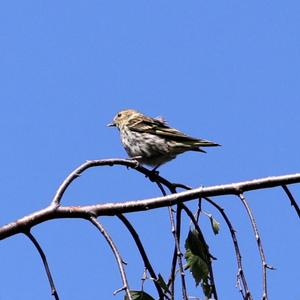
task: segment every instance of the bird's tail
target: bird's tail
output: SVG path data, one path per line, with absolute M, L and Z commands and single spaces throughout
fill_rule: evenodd
M 207 152 L 200 148 L 201 147 L 212 147 L 221 146 L 221 145 L 214 142 L 202 139 L 200 139 L 198 140 L 193 142 L 193 146 L 195 146 L 195 148 L 191 150 L 205 153 Z

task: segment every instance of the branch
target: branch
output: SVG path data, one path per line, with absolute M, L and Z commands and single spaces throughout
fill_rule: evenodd
M 44 266 L 48 279 L 51 289 L 51 294 L 54 296 L 55 300 L 59 300 L 59 298 L 51 273 L 47 260 L 46 256 L 43 251 L 37 240 L 35 238 L 31 233 L 30 231 L 25 231 L 24 233 L 31 241 L 34 245 L 40 256 L 44 265 Z
M 266 262 L 266 260 L 262 244 L 261 239 L 256 222 L 253 214 L 251 209 L 246 200 L 243 194 L 240 194 L 239 197 L 243 204 L 246 209 L 248 215 L 254 232 L 261 259 L 262 265 L 263 286 L 263 293 L 262 300 L 266 300 L 268 299 L 267 288 L 267 273 L 266 275 L 267 268 L 270 269 L 274 269 L 273 267 L 269 266 Z
M 99 204 L 86 206 L 72 206 L 58 207 L 53 204 L 41 210 L 35 212 L 16 221 L 0 227 L 0 240 L 1 240 L 29 229 L 36 225 L 49 220 L 63 218 L 78 218 L 89 219 L 90 215 L 101 216 L 108 216 L 131 212 L 143 211 L 157 208 L 171 206 L 183 202 L 204 197 L 226 195 L 231 194 L 238 195 L 243 192 L 253 190 L 262 189 L 296 183 L 300 182 L 300 173 L 264 178 L 254 180 L 214 186 L 208 187 L 201 187 L 186 191 L 165 196 L 142 200 L 114 203 Z M 163 178 L 140 166 L 136 167 L 135 161 L 130 160 L 104 160 L 90 161 L 85 164 L 85 169 L 92 166 L 103 165 L 111 165 L 116 164 L 123 165 L 134 168 L 138 171 L 146 175 L 155 178 L 166 185 L 170 183 Z M 71 178 L 68 182 L 65 179 L 65 188 L 61 188 L 56 199 L 61 199 L 64 190 L 70 183 Z
M 134 160 L 122 159 L 104 159 L 102 160 L 90 160 L 86 162 L 81 165 L 68 175 L 59 188 L 56 193 L 52 201 L 52 205 L 56 206 L 60 205 L 60 202 L 68 186 L 86 170 L 90 168 L 101 166 L 112 166 L 117 165 L 126 166 L 131 168 L 149 177 L 151 180 L 160 182 L 168 187 L 173 185 L 168 181 L 154 172 L 145 168 L 138 164 L 138 162 Z M 242 192 L 246 192 L 246 191 L 264 188 L 269 188 L 277 186 L 295 183 L 300 183 L 300 173 L 290 175 L 270 177 L 237 183 L 225 185 L 216 186 L 211 190 L 211 194 L 205 194 L 205 196 L 215 196 L 229 194 L 233 194 L 238 195 Z M 186 187 L 180 184 L 175 184 L 172 186 L 179 187 Z M 201 192 L 202 187 L 194 190 L 197 193 Z M 188 200 L 193 199 L 193 197 L 189 199 Z
M 244 300 L 253 300 L 253 298 L 249 289 L 248 286 L 245 276 L 242 264 L 242 258 L 239 247 L 235 229 L 234 229 L 232 224 L 229 218 L 222 207 L 206 196 L 204 199 L 214 206 L 221 214 L 227 225 L 229 229 L 232 239 L 234 245 L 238 268 L 237 280 L 237 284 L 240 290 Z
M 188 300 L 187 289 L 186 287 L 185 274 L 183 266 L 182 257 L 183 255 L 180 248 L 180 244 L 181 226 L 181 218 L 182 208 L 179 206 L 177 206 L 176 215 L 176 224 L 173 215 L 172 209 L 170 207 L 169 209 L 170 213 L 170 217 L 172 229 L 173 236 L 174 236 L 177 259 L 181 278 L 182 290 L 182 299 L 187 300 Z
M 101 223 L 98 221 L 96 217 L 90 216 L 90 221 L 101 233 L 104 237 L 108 243 L 116 259 L 119 269 L 123 284 L 123 287 L 115 292 L 113 293 L 115 294 L 120 291 L 125 290 L 128 298 L 128 300 L 132 300 L 132 299 L 125 271 L 124 266 L 124 262 L 117 248 L 112 239 Z
M 148 270 L 151 277 L 154 282 L 156 288 L 159 295 L 159 299 L 164 299 L 164 294 L 162 290 L 162 289 L 158 283 L 158 279 L 154 270 L 150 262 L 142 243 L 140 239 L 138 234 L 132 225 L 124 215 L 120 214 L 118 217 L 123 223 L 129 231 L 133 238 L 137 246 L 143 260 L 146 269 Z
M 129 167 L 134 169 L 150 178 L 150 180 L 155 177 L 156 181 L 160 182 L 164 184 L 170 184 L 168 181 L 161 177 L 156 173 L 141 166 L 137 161 L 130 159 L 105 159 L 101 160 L 89 160 L 82 164 L 69 174 L 60 186 L 56 192 L 51 203 L 54 206 L 59 206 L 62 198 L 66 190 L 74 180 L 78 178 L 82 173 L 88 169 L 95 167 L 104 166 L 112 166 L 117 165 Z
M 292 206 L 294 207 L 298 215 L 299 218 L 300 216 L 300 209 L 298 205 L 297 204 L 297 203 L 292 194 L 286 185 L 282 185 L 282 187 L 286 193 L 289 199 L 290 199 L 291 205 Z

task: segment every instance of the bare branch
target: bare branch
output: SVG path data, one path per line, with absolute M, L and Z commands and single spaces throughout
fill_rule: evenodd
M 123 287 L 117 291 L 125 290 L 128 298 L 130 300 L 132 300 L 128 283 L 124 267 L 124 262 L 115 244 L 110 236 L 103 226 L 97 219 L 96 217 L 92 216 L 90 216 L 90 221 L 101 233 L 104 237 L 108 243 L 116 259 L 119 269 L 123 284 Z
M 89 219 L 90 214 L 97 216 L 106 215 L 106 216 L 139 211 L 143 211 L 156 208 L 170 206 L 201 197 L 218 196 L 231 194 L 238 195 L 242 192 L 247 191 L 267 188 L 300 182 L 300 173 L 282 176 L 263 178 L 254 180 L 216 186 L 195 188 L 191 190 L 160 197 L 141 200 L 116 203 L 110 203 L 85 206 L 73 206 L 57 207 L 53 205 L 24 217 L 16 221 L 0 227 L 0 240 L 6 238 L 15 234 L 22 233 L 25 229 L 29 229 L 38 224 L 52 219 L 65 218 L 80 218 Z M 88 166 L 121 164 L 134 168 L 135 164 L 132 160 L 115 160 L 102 160 L 89 162 Z M 135 169 L 141 172 L 151 173 L 151 171 L 139 166 Z M 161 177 L 154 174 L 160 182 L 164 181 L 171 184 Z M 64 194 L 61 191 L 59 195 Z
M 42 260 L 46 273 L 50 286 L 51 290 L 51 294 L 54 296 L 55 300 L 59 300 L 59 298 L 51 273 L 47 260 L 46 256 L 40 245 L 33 235 L 32 235 L 30 231 L 25 231 L 24 233 L 31 241 L 34 245 L 40 256 Z
M 111 166 L 118 164 L 122 164 L 127 166 L 131 166 L 132 165 L 130 164 L 135 162 L 133 161 L 117 159 L 109 159 L 105 160 L 95 160 L 87 161 L 78 167 L 67 176 L 56 192 L 54 196 L 51 204 L 55 206 L 59 206 L 62 198 L 66 190 L 71 183 L 77 178 L 86 170 L 93 167 L 100 166 L 108 165 Z
M 181 276 L 183 299 L 188 300 L 185 279 L 185 275 L 182 262 L 182 254 L 180 250 L 181 211 L 185 210 L 201 234 L 197 221 L 199 215 L 195 217 L 192 213 L 182 202 L 198 199 L 200 204 L 203 197 L 220 211 L 230 230 L 234 245 L 239 269 L 238 280 L 243 299 L 252 300 L 244 275 L 241 262 L 241 258 L 235 233 L 229 219 L 222 208 L 208 198 L 209 196 L 234 195 L 239 196 L 245 207 L 249 216 L 255 235 L 262 263 L 263 281 L 263 300 L 268 300 L 266 269 L 273 269 L 266 262 L 257 226 L 251 210 L 243 194 L 248 191 L 282 186 L 299 216 L 300 210 L 293 196 L 286 185 L 300 182 L 300 173 L 258 179 L 254 180 L 214 186 L 191 189 L 185 185 L 173 183 L 162 177 L 156 172 L 149 170 L 138 164 L 136 160 L 116 159 L 86 161 L 67 176 L 58 189 L 49 206 L 1 227 L 0 228 L 0 240 L 4 239 L 19 233 L 25 233 L 36 247 L 43 261 L 54 298 L 59 299 L 54 285 L 45 254 L 36 240 L 30 232 L 31 228 L 45 221 L 62 218 L 79 218 L 88 220 L 95 225 L 105 238 L 112 250 L 117 261 L 122 279 L 123 286 L 115 292 L 126 290 L 128 300 L 132 298 L 128 285 L 123 262 L 118 250 L 112 239 L 97 219 L 98 216 L 118 216 L 129 230 L 135 241 L 146 266 L 156 286 L 160 299 L 169 298 L 162 289 L 146 254 L 138 235 L 134 228 L 122 214 L 132 212 L 139 212 L 162 207 L 168 207 L 170 215 L 172 230 L 174 237 L 175 247 L 170 279 L 168 283 L 171 291 L 171 299 L 174 300 L 174 287 L 176 267 L 178 263 Z M 105 166 L 113 166 L 116 165 L 126 166 L 144 175 L 158 186 L 164 196 L 141 200 L 124 202 L 99 204 L 84 206 L 61 206 L 61 202 L 65 192 L 75 179 L 92 167 Z M 176 218 L 175 222 L 172 206 L 177 205 Z M 210 268 L 212 284 L 214 286 L 212 268 Z M 187 190 L 177 194 L 177 189 Z M 167 195 L 166 187 L 171 194 Z M 214 289 L 215 299 L 217 299 L 217 295 Z
M 188 300 L 185 278 L 185 274 L 182 261 L 182 257 L 183 255 L 180 248 L 180 243 L 181 223 L 181 216 L 182 208 L 179 206 L 177 206 L 176 217 L 176 224 L 175 222 L 171 208 L 168 210 L 171 212 L 170 215 L 171 224 L 172 228 L 172 232 L 174 237 L 175 242 L 175 246 L 179 270 L 181 278 L 182 288 L 182 296 L 184 300 Z
M 238 270 L 237 279 L 243 299 L 248 300 L 253 300 L 253 298 L 248 287 L 248 286 L 243 269 L 242 262 L 242 258 L 239 247 L 235 229 L 234 229 L 230 220 L 222 207 L 209 198 L 208 197 L 204 197 L 204 199 L 214 206 L 221 214 L 227 225 L 229 229 L 231 235 L 235 250 L 237 260 Z
M 172 259 L 171 265 L 171 269 L 170 276 L 168 282 L 168 287 L 170 287 L 172 298 L 172 300 L 176 298 L 174 298 L 175 288 L 176 271 L 177 261 L 177 248 L 175 243 Z M 174 213 L 172 208 L 170 206 L 169 211 L 169 215 L 171 223 L 171 226 L 172 234 L 175 230 L 174 218 L 173 213 Z
M 298 215 L 299 218 L 300 216 L 300 209 L 297 203 L 292 194 L 286 185 L 282 185 L 282 187 L 286 193 L 288 197 L 290 200 L 291 204 L 295 209 Z
M 235 231 L 232 225 L 223 208 L 216 203 L 208 197 L 204 197 L 204 199 L 214 206 L 220 212 L 224 219 L 230 231 L 232 238 L 236 254 L 237 261 L 238 267 L 238 276 L 237 274 L 238 285 L 244 300 L 253 300 L 252 296 L 247 284 L 242 265 L 242 259 L 239 248 L 238 243 L 236 236 Z M 190 210 L 183 204 L 181 204 L 183 208 L 190 217 L 195 227 L 203 241 L 203 244 L 207 246 L 207 250 L 209 254 L 208 246 L 205 241 L 199 226 L 198 223 L 201 210 L 202 198 L 199 198 L 198 204 L 198 208 L 196 213 L 196 217 L 192 214 Z M 187 190 L 191 190 L 193 188 L 183 185 L 180 186 L 180 187 Z M 218 293 L 216 292 L 214 280 L 213 281 L 213 285 L 216 298 Z M 212 273 L 212 268 L 210 264 L 210 269 Z
M 117 165 L 126 166 L 135 169 L 139 172 L 147 176 L 151 180 L 160 182 L 164 184 L 169 182 L 163 178 L 159 176 L 157 172 L 153 172 L 139 165 L 137 161 L 130 159 L 104 159 L 102 160 L 89 160 L 82 164 L 69 174 L 65 179 L 58 189 L 53 198 L 51 205 L 55 206 L 59 206 L 62 198 L 66 190 L 74 180 L 78 178 L 85 171 L 89 169 L 94 167 L 105 166 L 112 166 Z
M 167 186 L 173 185 L 169 181 L 158 175 L 158 173 L 152 171 L 145 168 L 138 164 L 136 160 L 116 159 L 104 159 L 102 160 L 90 160 L 77 167 L 74 171 L 69 174 L 60 186 L 57 191 L 52 201 L 52 205 L 56 206 L 60 205 L 61 200 L 65 192 L 69 185 L 85 171 L 90 168 L 101 166 L 112 166 L 117 165 L 126 166 L 131 168 L 147 176 L 151 180 L 160 182 Z M 242 192 L 263 188 L 268 188 L 286 184 L 290 184 L 300 182 L 300 173 L 295 173 L 297 174 L 283 176 L 271 177 L 249 181 L 226 185 L 220 186 L 216 186 L 208 193 L 203 196 L 213 196 L 229 194 L 234 194 L 238 195 Z M 180 187 L 185 188 L 186 186 L 179 184 L 174 184 L 173 187 Z M 202 187 L 195 189 L 196 193 L 202 192 Z M 193 199 L 194 195 L 193 197 L 187 200 Z
M 275 269 L 273 267 L 269 266 L 266 262 L 266 260 L 261 240 L 257 225 L 253 214 L 251 209 L 246 200 L 243 194 L 240 194 L 239 197 L 241 200 L 248 214 L 254 232 L 258 247 L 261 259 L 262 265 L 263 286 L 263 291 L 262 300 L 266 300 L 268 299 L 267 282 L 267 276 L 266 272 L 267 268 L 271 269 Z
M 157 277 L 155 272 L 150 262 L 142 243 L 137 232 L 125 216 L 120 214 L 118 217 L 123 223 L 129 231 L 131 234 L 137 246 L 143 260 L 145 267 L 149 272 L 150 275 L 154 282 L 154 283 L 159 295 L 159 299 L 164 299 L 164 294 L 160 286 L 157 281 Z

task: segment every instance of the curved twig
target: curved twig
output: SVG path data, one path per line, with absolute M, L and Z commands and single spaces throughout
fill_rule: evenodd
M 175 283 L 176 275 L 177 257 L 177 249 L 175 244 L 174 248 L 171 265 L 171 270 L 169 278 L 167 285 L 169 287 L 170 287 L 172 297 L 171 299 L 173 300 L 175 296 Z
M 157 173 L 147 169 L 140 165 L 135 160 L 121 159 L 104 159 L 102 160 L 90 160 L 82 164 L 69 174 L 60 186 L 54 196 L 52 202 L 52 206 L 59 206 L 64 193 L 70 184 L 85 171 L 90 168 L 101 166 L 110 166 L 119 165 L 129 167 L 147 176 L 151 180 L 160 182 L 169 187 L 169 186 L 184 188 L 187 186 L 180 184 L 173 184 L 161 176 Z M 197 193 L 202 193 L 205 189 L 207 194 L 203 196 L 212 196 L 232 194 L 238 195 L 242 192 L 263 188 L 267 188 L 300 182 L 300 173 L 290 175 L 270 177 L 259 179 L 226 185 L 216 186 L 208 192 L 206 188 L 201 187 L 193 190 Z M 194 198 L 194 193 L 192 193 L 190 199 Z
M 248 286 L 244 273 L 242 265 L 242 259 L 239 248 L 238 243 L 236 236 L 235 231 L 229 219 L 224 211 L 225 210 L 208 197 L 203 197 L 204 199 L 210 203 L 217 208 L 223 217 L 230 231 L 232 238 L 236 254 L 237 261 L 238 267 L 238 273 L 237 277 L 238 283 L 239 288 L 244 300 L 253 300 L 251 293 L 248 287 Z M 202 238 L 205 244 L 206 245 L 204 238 L 200 229 L 198 225 L 198 220 L 200 215 L 201 209 L 201 200 L 202 198 L 199 198 L 198 209 L 196 215 L 196 217 L 190 212 L 191 219 L 197 231 L 197 226 L 198 228 L 198 232 Z M 180 185 L 180 187 L 186 190 L 191 190 L 192 188 L 185 185 Z M 240 280 L 242 283 L 243 288 L 241 288 Z M 188 209 L 184 204 L 180 204 L 182 205 Z M 212 271 L 213 271 L 211 267 L 210 265 L 211 272 Z M 174 261 L 174 256 L 173 259 Z M 215 288 L 215 283 L 214 286 Z
M 119 165 L 129 167 L 136 170 L 141 173 L 147 176 L 151 181 L 155 181 L 160 182 L 164 184 L 170 184 L 167 180 L 159 176 L 158 172 L 154 172 L 145 168 L 139 164 L 136 160 L 128 159 L 104 159 L 102 160 L 89 160 L 82 164 L 70 173 L 65 179 L 59 187 L 55 194 L 51 203 L 51 205 L 55 206 L 59 206 L 62 198 L 66 190 L 73 181 L 79 177 L 85 171 L 91 168 L 101 166 L 110 166 Z
M 180 276 L 181 274 L 182 291 L 183 299 L 188 299 L 187 291 L 186 287 L 185 274 L 182 261 L 182 254 L 180 248 L 180 242 L 181 220 L 181 208 L 177 204 L 176 219 L 176 224 L 174 219 L 173 210 L 171 206 L 168 207 L 169 211 L 169 215 L 171 227 L 171 231 L 174 237 L 175 244 L 172 261 L 171 268 L 171 274 L 169 280 L 168 285 L 171 289 L 172 300 L 175 296 L 175 282 L 176 266 L 178 261 Z M 154 179 L 154 180 L 160 189 L 163 195 L 166 196 L 166 192 L 162 185 L 163 184 L 168 188 L 171 193 L 176 193 L 176 187 L 186 188 L 185 185 L 178 184 L 174 184 L 166 180 L 163 183 L 159 181 L 159 178 Z
M 164 294 L 160 286 L 157 281 L 158 279 L 156 274 L 150 262 L 142 243 L 140 239 L 138 234 L 127 218 L 124 215 L 121 214 L 116 216 L 121 220 L 128 230 L 132 236 L 137 246 L 143 260 L 145 267 L 149 272 L 150 275 L 154 282 L 156 288 L 159 295 L 159 299 L 164 299 Z
M 55 286 L 47 260 L 46 256 L 40 245 L 33 235 L 32 235 L 30 231 L 24 231 L 24 233 L 31 241 L 35 247 L 39 254 L 42 260 L 46 273 L 50 286 L 51 290 L 51 294 L 54 296 L 55 300 L 59 300 L 59 297 L 56 289 Z
M 212 205 L 219 211 L 228 227 L 231 235 L 234 247 L 237 260 L 238 270 L 237 278 L 238 282 L 238 286 L 240 287 L 240 291 L 243 297 L 243 299 L 248 300 L 253 300 L 253 298 L 248 287 L 248 285 L 245 277 L 243 268 L 242 263 L 242 258 L 239 247 L 235 229 L 234 229 L 232 224 L 230 220 L 222 207 L 220 206 L 215 202 L 209 198 L 208 197 L 204 197 L 204 199 L 210 203 Z
M 266 263 L 266 260 L 261 240 L 257 225 L 253 214 L 251 209 L 246 200 L 243 194 L 242 193 L 238 195 L 243 204 L 246 209 L 248 215 L 254 232 L 257 243 L 257 244 L 259 251 L 262 264 L 263 287 L 263 291 L 262 300 L 267 300 L 268 298 L 267 283 L 267 274 L 266 270 L 269 269 L 274 269 L 274 268 Z
M 104 237 L 108 243 L 116 259 L 119 269 L 123 284 L 123 287 L 117 291 L 125 290 L 126 293 L 129 300 L 133 300 L 132 299 L 128 283 L 127 278 L 124 267 L 124 262 L 114 242 L 108 233 L 103 226 L 97 219 L 96 217 L 92 216 L 90 216 L 89 220 L 101 233 Z
M 300 216 L 300 209 L 297 203 L 292 194 L 286 185 L 282 185 L 282 187 L 290 200 L 291 204 L 291 207 L 292 205 L 295 209 L 298 215 L 299 218 Z
M 185 278 L 185 274 L 182 261 L 182 257 L 183 255 L 180 248 L 180 243 L 181 223 L 181 216 L 182 208 L 179 206 L 177 206 L 176 215 L 176 223 L 175 221 L 172 212 L 170 215 L 171 224 L 172 228 L 172 232 L 174 237 L 175 242 L 175 246 L 179 270 L 181 278 L 182 290 L 182 296 L 184 300 L 188 300 Z

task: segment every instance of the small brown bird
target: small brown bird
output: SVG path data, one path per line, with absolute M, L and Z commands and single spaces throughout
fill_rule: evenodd
M 108 126 L 116 126 L 119 130 L 122 143 L 128 155 L 143 164 L 154 166 L 154 171 L 163 164 L 177 157 L 177 155 L 187 151 L 206 152 L 199 147 L 221 146 L 218 144 L 207 140 L 190 137 L 174 128 L 169 127 L 163 119 L 159 118 L 152 118 L 144 115 L 135 110 L 128 109 L 119 112 L 114 118 L 112 123 L 108 124 Z

